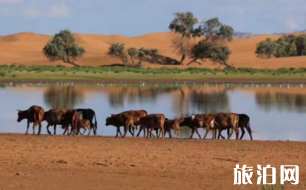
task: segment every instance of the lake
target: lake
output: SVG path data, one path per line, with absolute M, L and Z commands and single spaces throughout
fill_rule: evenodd
M 237 113 L 245 113 L 249 115 L 251 119 L 251 126 L 253 131 L 253 136 L 255 140 L 278 140 L 305 141 L 306 127 L 306 86 L 297 84 L 293 85 L 281 84 L 276 85 L 264 84 L 256 84 L 252 85 L 248 84 L 203 84 L 195 85 L 173 84 L 139 85 L 107 84 L 85 85 L 87 84 L 71 84 L 61 83 L 53 85 L 41 84 L 20 84 L 19 85 L 9 84 L 0 86 L 0 133 L 24 133 L 26 129 L 26 121 L 17 122 L 17 109 L 25 110 L 34 105 L 42 106 L 46 111 L 52 108 L 90 108 L 96 111 L 98 126 L 98 135 L 107 136 L 114 136 L 117 130 L 112 126 L 105 127 L 105 119 L 112 114 L 133 109 L 143 109 L 150 113 L 163 113 L 168 118 L 176 118 L 202 113 L 232 112 Z M 183 128 L 181 134 L 181 138 L 189 138 L 191 131 L 187 128 Z M 46 134 L 46 124 L 44 121 L 42 132 Z M 204 129 L 200 129 L 201 136 L 204 136 Z M 249 135 L 246 133 L 243 139 L 249 139 Z M 56 133 L 61 134 L 62 129 L 58 129 Z M 223 134 L 225 137 L 226 133 L 224 130 Z M 32 126 L 29 132 L 32 133 Z M 198 137 L 195 133 L 194 138 Z M 207 137 L 211 138 L 211 134 Z

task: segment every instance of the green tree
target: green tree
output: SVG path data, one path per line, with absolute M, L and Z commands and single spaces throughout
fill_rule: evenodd
M 194 30 L 194 26 L 198 23 L 198 19 L 190 12 L 186 12 L 184 13 L 174 13 L 175 17 L 170 24 L 169 27 L 170 30 L 180 34 L 181 36 L 181 40 L 185 43 L 180 43 L 176 41 L 177 42 L 173 45 L 179 50 L 179 52 L 182 56 L 180 63 L 182 65 L 187 55 L 189 50 L 188 45 L 186 47 L 185 45 L 189 43 L 190 39 L 194 36 L 193 34 Z
M 221 23 L 218 18 L 212 18 L 203 23 L 194 31 L 194 35 L 199 37 L 204 36 L 205 38 L 204 40 L 209 43 L 221 42 L 228 41 L 232 41 L 234 34 L 234 30 L 232 27 Z
M 267 40 L 260 42 L 261 43 L 257 44 L 256 51 L 257 56 L 264 58 L 265 57 L 269 58 L 273 55 L 275 54 L 277 44 L 270 38 L 265 39 Z
M 230 49 L 226 46 L 217 45 L 209 43 L 207 43 L 207 42 L 203 40 L 193 47 L 191 55 L 192 55 L 192 61 L 188 64 L 195 62 L 201 65 L 201 62 L 197 62 L 198 58 L 199 59 L 202 61 L 206 61 L 204 60 L 209 59 L 211 60 L 215 63 L 222 65 L 228 68 L 233 68 L 233 66 L 229 65 L 227 62 L 231 53 Z
M 115 43 L 113 44 L 111 44 L 109 48 L 108 55 L 115 57 L 122 61 L 123 65 L 126 66 L 127 66 L 128 63 L 127 58 L 127 53 L 125 48 L 125 44 Z
M 43 50 L 44 55 L 52 61 L 61 60 L 66 63 L 76 66 L 80 66 L 75 62 L 78 57 L 82 57 L 85 52 L 85 49 L 77 44 L 74 37 L 71 32 L 72 31 L 66 30 L 61 30 L 59 33 L 54 36 L 52 40 L 47 43 Z
M 135 48 L 129 48 L 128 51 L 128 53 L 130 57 L 133 64 L 134 64 L 134 58 L 137 57 L 138 53 L 138 50 Z
M 153 59 L 155 55 L 156 56 L 158 54 L 158 50 L 156 49 L 150 49 L 140 48 L 138 51 L 139 66 L 142 67 L 142 65 L 143 61 L 149 57 Z
M 139 66 L 140 67 L 142 67 L 143 60 L 145 59 L 147 54 L 146 53 L 142 48 L 138 51 Z
M 306 55 L 306 34 L 302 34 L 298 36 L 296 40 L 297 54 L 301 56 L 302 56 Z
M 216 63 L 220 64 L 226 67 L 234 68 L 228 64 L 227 61 L 231 52 L 227 46 L 222 44 L 227 41 L 232 41 L 234 33 L 234 31 L 232 27 L 221 23 L 218 18 L 214 18 L 208 20 L 202 24 L 195 30 L 193 35 L 199 37 L 203 37 L 203 40 L 202 40 L 192 48 L 190 57 L 192 60 L 187 64 L 189 65 L 195 62 L 202 64 L 196 60 L 200 59 L 202 61 L 209 59 Z

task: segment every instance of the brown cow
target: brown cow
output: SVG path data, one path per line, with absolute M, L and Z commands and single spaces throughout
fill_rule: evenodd
M 215 118 L 215 115 L 213 114 L 200 114 L 196 115 L 192 115 L 194 116 L 184 118 L 180 123 L 180 126 L 186 126 L 192 129 L 192 134 L 191 132 L 190 140 L 193 136 L 195 130 L 199 137 L 201 140 L 201 136 L 198 130 L 200 128 L 206 128 L 206 132 L 204 136 L 204 140 L 206 138 L 211 129 L 215 130 L 214 122 Z M 214 132 L 213 135 L 215 134 Z
M 56 133 L 56 125 L 62 125 L 62 128 L 65 129 L 68 127 L 69 127 L 70 122 L 66 123 L 64 121 L 62 118 L 64 117 L 64 114 L 68 111 L 64 109 L 52 109 L 44 113 L 43 121 L 46 121 L 48 123 L 47 128 L 48 135 L 52 133 L 49 131 L 49 127 L 52 126 L 54 126 L 54 136 Z
M 238 124 L 239 120 L 239 116 L 238 114 L 230 113 L 218 113 L 215 118 L 215 127 L 218 131 L 218 139 L 220 138 L 222 130 L 229 129 L 231 129 L 231 133 L 229 134 L 228 139 L 230 139 L 234 131 L 236 132 L 236 140 L 238 140 L 239 132 Z M 215 133 L 216 135 L 216 130 Z
M 106 120 L 106 126 L 110 126 L 111 125 L 117 127 L 117 131 L 116 136 L 117 138 L 119 133 L 123 138 L 126 137 L 127 133 L 128 130 L 132 135 L 134 138 L 135 133 L 132 133 L 131 128 L 134 127 L 133 118 L 134 117 L 130 114 L 126 113 L 122 113 L 120 114 L 112 114 L 111 117 L 107 117 Z M 123 136 L 120 130 L 120 129 L 121 126 L 125 127 L 124 128 L 124 134 Z
M 83 133 L 81 133 L 83 136 L 88 128 L 89 131 L 88 135 L 90 135 L 92 129 L 90 120 L 86 119 L 79 119 L 77 127 L 77 133 L 80 133 L 80 130 L 81 128 L 84 129 Z
M 27 129 L 25 134 L 28 134 L 28 130 L 29 130 L 30 123 L 33 123 L 33 134 L 35 134 L 35 128 L 37 125 L 38 123 L 39 127 L 38 135 L 40 135 L 41 131 L 42 124 L 41 124 L 43 120 L 44 113 L 44 109 L 38 106 L 34 106 L 36 105 L 32 106 L 27 110 L 23 111 L 18 110 L 18 117 L 17 122 L 21 122 L 23 119 L 27 119 Z
M 151 114 L 144 117 L 143 117 L 139 120 L 140 128 L 146 128 L 147 130 L 147 139 L 149 136 L 149 134 L 155 138 L 155 134 L 154 136 L 153 131 L 155 129 L 160 129 L 162 134 L 163 140 L 165 136 L 164 126 L 165 118 L 166 117 L 162 114 Z M 157 135 L 159 137 L 160 135 L 161 134 Z
M 165 133 L 168 133 L 170 139 L 171 138 L 172 138 L 171 130 L 173 130 L 171 129 L 175 130 L 175 138 L 179 138 L 180 132 L 180 122 L 184 121 L 182 120 L 184 119 L 176 119 L 170 120 L 166 118 L 164 123 L 164 127 Z
M 64 123 L 63 127 L 65 127 L 65 130 L 63 134 L 67 134 L 65 133 L 68 132 L 67 135 L 73 134 L 72 133 L 74 130 L 76 133 L 79 119 L 79 114 L 76 110 L 70 109 L 72 110 L 65 110 L 67 111 L 63 114 L 62 118 L 62 122 Z M 71 125 L 71 131 L 69 134 L 69 125 Z
M 250 136 L 250 139 L 253 140 L 251 127 L 250 124 L 250 117 L 248 115 L 244 114 L 237 114 L 239 115 L 239 119 L 238 126 L 241 130 L 242 132 L 242 134 L 240 138 L 241 141 L 245 133 L 245 129 L 247 130 Z M 230 129 L 227 129 L 227 133 L 229 137 L 230 134 Z M 224 139 L 224 138 L 222 135 L 221 137 Z M 237 133 L 236 135 L 238 135 Z
M 143 110 L 131 110 L 129 111 L 125 111 L 120 114 L 129 114 L 133 116 L 133 123 L 134 125 L 132 127 L 133 131 L 133 135 L 135 132 L 135 127 L 137 131 L 138 130 L 139 120 L 143 117 L 147 116 L 147 114 L 148 116 L 147 111 Z

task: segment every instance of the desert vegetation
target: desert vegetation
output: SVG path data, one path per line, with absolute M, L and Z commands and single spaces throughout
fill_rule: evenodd
M 179 67 L 165 67 L 157 68 L 125 67 L 111 67 L 107 66 L 95 67 L 66 67 L 61 65 L 53 66 L 36 66 L 16 65 L 0 65 L 0 79 L 5 79 L 30 77 L 31 78 L 35 77 L 47 79 L 49 76 L 69 78 L 75 79 L 76 78 L 88 77 L 92 80 L 92 77 L 101 78 L 117 78 L 116 74 L 120 73 L 124 77 L 143 79 L 156 79 L 156 77 L 162 79 L 166 77 L 166 79 L 178 79 L 182 78 L 187 79 L 212 78 L 216 77 L 219 78 L 235 77 L 244 78 L 279 77 L 302 78 L 306 77 L 306 68 L 298 68 L 300 69 L 292 68 L 289 69 L 285 68 L 281 68 L 276 70 L 266 69 L 240 68 L 233 69 L 229 68 L 219 69 L 200 68 L 190 67 L 184 69 Z
M 71 31 L 67 30 L 63 30 L 54 36 L 52 40 L 47 43 L 47 45 L 43 48 L 43 52 L 46 57 L 51 61 L 60 60 L 64 62 L 78 67 L 79 66 L 76 62 L 77 57 L 82 57 L 85 52 L 85 49 L 77 44 L 74 37 L 71 32 Z
M 133 47 L 126 49 L 124 43 L 116 43 L 110 44 L 108 54 L 119 59 L 123 64 L 125 66 L 129 65 L 129 57 L 133 65 L 135 65 L 135 59 L 138 59 L 138 66 L 142 66 L 143 60 L 152 63 L 159 63 L 173 65 L 184 65 L 185 58 L 188 57 L 192 60 L 186 65 L 190 65 L 193 63 L 197 63 L 201 65 L 204 61 L 208 59 L 219 65 L 229 68 L 235 68 L 227 63 L 231 52 L 227 45 L 223 42 L 230 42 L 233 38 L 234 32 L 233 28 L 220 22 L 218 18 L 213 18 L 201 23 L 197 27 L 198 20 L 192 12 L 187 12 L 183 13 L 174 13 L 175 18 L 170 22 L 169 29 L 178 35 L 172 42 L 175 50 L 181 57 L 180 61 L 160 55 L 157 49 L 145 49 L 143 48 L 137 49 Z
M 306 34 L 302 34 L 297 36 L 293 35 L 287 35 L 282 36 L 276 40 L 272 40 L 271 38 L 267 38 L 265 41 L 261 41 L 261 42 L 257 44 L 256 51 L 257 56 L 261 57 L 262 58 L 269 58 L 274 57 L 278 58 L 285 57 L 302 56 L 306 55 Z

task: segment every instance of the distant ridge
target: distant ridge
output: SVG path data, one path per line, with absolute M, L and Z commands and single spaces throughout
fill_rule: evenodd
M 257 36 L 251 33 L 237 32 L 235 34 L 236 39 L 237 38 L 244 39 L 248 39 L 254 37 L 255 36 Z

